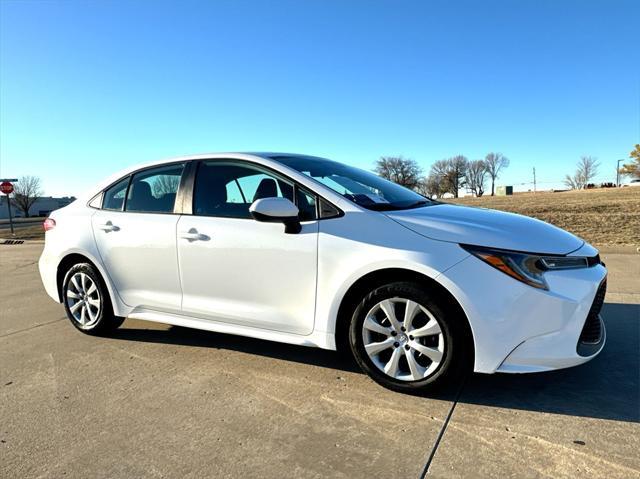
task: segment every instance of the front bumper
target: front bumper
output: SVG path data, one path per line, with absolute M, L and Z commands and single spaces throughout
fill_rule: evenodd
M 515 280 L 472 256 L 437 277 L 456 297 L 467 314 L 474 338 L 475 348 L 475 371 L 485 373 L 503 372 L 516 373 L 539 372 L 575 366 L 593 359 L 602 349 L 606 340 L 606 333 L 598 309 L 594 312 L 593 307 L 599 302 L 600 308 L 605 297 L 603 290 L 607 272 L 602 264 L 582 269 L 547 272 L 545 276 L 549 286 L 549 291 L 536 289 Z M 582 333 L 590 313 L 597 323 L 599 336 L 590 335 L 586 344 Z
M 585 363 L 597 356 L 603 348 L 606 341 L 606 332 L 601 317 L 597 318 L 602 324 L 599 340 L 589 349 L 587 354 L 574 354 L 569 352 L 567 341 L 555 334 L 531 339 L 524 342 L 511 353 L 498 368 L 495 372 L 516 373 L 542 372 L 576 366 Z M 579 342 L 576 350 L 581 350 Z
M 496 371 L 516 373 L 538 372 L 575 366 L 588 361 L 597 355 L 603 349 L 606 339 L 606 331 L 600 312 L 603 304 L 606 291 L 606 279 L 601 282 L 582 327 L 577 342 L 574 347 L 576 355 L 569 351 L 570 342 L 567 341 L 567 337 L 572 337 L 573 330 L 564 330 L 526 340 L 513 351 L 509 355 Z

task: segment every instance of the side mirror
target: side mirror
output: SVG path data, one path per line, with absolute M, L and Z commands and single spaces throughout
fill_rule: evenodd
M 296 234 L 301 231 L 301 225 L 299 219 L 299 210 L 289 199 L 278 197 L 257 199 L 249 208 L 250 213 L 255 220 L 261 222 L 277 222 L 285 224 L 285 233 Z

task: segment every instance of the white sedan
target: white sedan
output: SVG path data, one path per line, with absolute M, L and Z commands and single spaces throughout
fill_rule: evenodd
M 53 299 L 64 304 L 70 323 L 85 334 L 105 334 L 121 325 L 126 317 L 320 348 L 350 350 L 363 370 L 383 386 L 402 391 L 429 390 L 450 381 L 460 381 L 466 371 L 519 373 L 545 371 L 582 364 L 596 356 L 605 344 L 605 329 L 599 313 L 604 299 L 607 272 L 594 248 L 568 232 L 532 218 L 497 211 L 444 204 L 426 198 L 368 172 L 325 159 L 291 154 L 256 153 L 199 155 L 163 161 L 122 171 L 93 188 L 89 194 L 55 212 L 45 222 L 46 240 L 39 266 L 45 289 Z

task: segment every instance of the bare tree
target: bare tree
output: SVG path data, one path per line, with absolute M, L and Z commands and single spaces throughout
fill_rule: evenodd
M 509 159 L 500 153 L 493 153 L 493 152 L 486 155 L 485 160 L 484 159 L 487 169 L 487 173 L 491 180 L 491 196 L 495 196 L 495 182 L 499 175 L 501 170 L 508 167 L 510 162 Z
M 397 157 L 381 157 L 376 163 L 375 171 L 379 176 L 411 189 L 416 188 L 419 182 L 422 171 L 418 164 L 413 160 L 399 156 Z
M 594 179 L 598 172 L 598 169 L 600 165 L 596 158 L 591 156 L 582 156 L 579 162 L 577 171 L 580 175 L 584 183 L 583 187 Z
M 482 160 L 469 161 L 466 172 L 465 179 L 467 186 L 476 197 L 480 197 L 484 194 L 484 189 L 487 173 L 487 168 L 486 163 Z
M 153 193 L 156 198 L 160 198 L 166 194 L 175 193 L 178 191 L 179 184 L 181 176 L 176 175 L 161 175 L 156 177 L 152 187 Z
M 445 193 L 450 193 L 457 198 L 459 189 L 465 185 L 465 177 L 468 164 L 467 158 L 461 155 L 459 155 L 451 158 L 437 161 L 432 165 L 429 176 L 437 179 L 439 186 L 440 196 Z
M 430 175 L 421 179 L 416 189 L 417 192 L 429 198 L 433 198 L 435 196 L 440 199 L 446 191 L 443 186 L 438 177 L 431 173 Z
M 431 167 L 429 177 L 432 189 L 435 191 L 438 198 L 442 197 L 446 193 L 450 192 L 452 193 L 455 188 L 455 183 L 448 159 L 443 159 L 435 162 Z
M 449 159 L 451 176 L 453 183 L 453 190 L 452 192 L 455 198 L 458 198 L 459 194 L 459 189 L 463 187 L 466 183 L 465 179 L 468 166 L 468 159 L 462 155 L 458 155 Z
M 29 217 L 29 211 L 31 207 L 39 197 L 43 195 L 40 178 L 35 176 L 22 176 L 14 186 L 14 196 L 13 201 L 17 207 L 24 215 L 24 217 Z
M 578 189 L 581 187 L 580 184 L 580 179 L 575 175 L 572 176 L 568 174 L 564 176 L 566 177 L 563 181 L 566 186 L 570 189 L 575 190 L 573 189 Z
M 582 156 L 579 162 L 578 162 L 576 170 L 573 176 L 569 175 L 565 176 L 564 182 L 567 187 L 571 189 L 583 189 L 597 175 L 599 163 L 595 157 L 587 156 Z
M 432 164 L 430 171 L 430 173 L 438 177 L 442 178 L 446 176 L 449 172 L 449 164 L 447 159 L 442 159 L 444 160 L 439 160 Z

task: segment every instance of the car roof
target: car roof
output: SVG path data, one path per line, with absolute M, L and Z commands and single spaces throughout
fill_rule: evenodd
M 283 152 L 255 152 L 249 151 L 247 152 L 220 152 L 200 153 L 192 155 L 184 155 L 163 160 L 160 162 L 184 161 L 189 160 L 196 160 L 210 158 L 218 158 L 227 156 L 232 158 L 239 157 L 244 157 L 248 156 L 259 157 L 267 159 L 274 159 L 280 157 L 287 157 L 302 158 L 316 160 L 328 160 L 325 158 L 306 154 Z
M 292 157 L 301 157 L 312 159 L 320 159 L 322 158 L 292 153 L 262 152 L 212 152 L 210 153 L 202 153 L 172 157 L 142 163 L 130 166 L 111 175 L 92 188 L 92 191 L 98 191 L 118 180 L 120 178 L 138 170 L 160 165 L 173 163 L 183 161 L 192 161 L 196 160 L 225 158 L 232 159 L 242 159 L 249 160 L 253 158 L 260 158 L 275 161 L 274 158 L 283 156 Z
M 316 160 L 327 160 L 326 158 L 305 154 L 292 153 L 280 152 L 248 152 L 244 154 L 246 154 L 263 157 L 264 158 L 268 158 L 272 159 L 280 157 L 287 157 L 302 158 Z
M 302 158 L 312 160 L 331 161 L 325 158 L 304 154 L 280 152 L 211 152 L 209 153 L 201 153 L 189 155 L 184 155 L 157 160 L 133 166 L 119 172 L 123 176 L 129 172 L 157 165 L 182 161 L 187 161 L 224 158 L 235 159 L 250 159 L 250 157 L 256 157 L 276 161 L 280 157 Z

